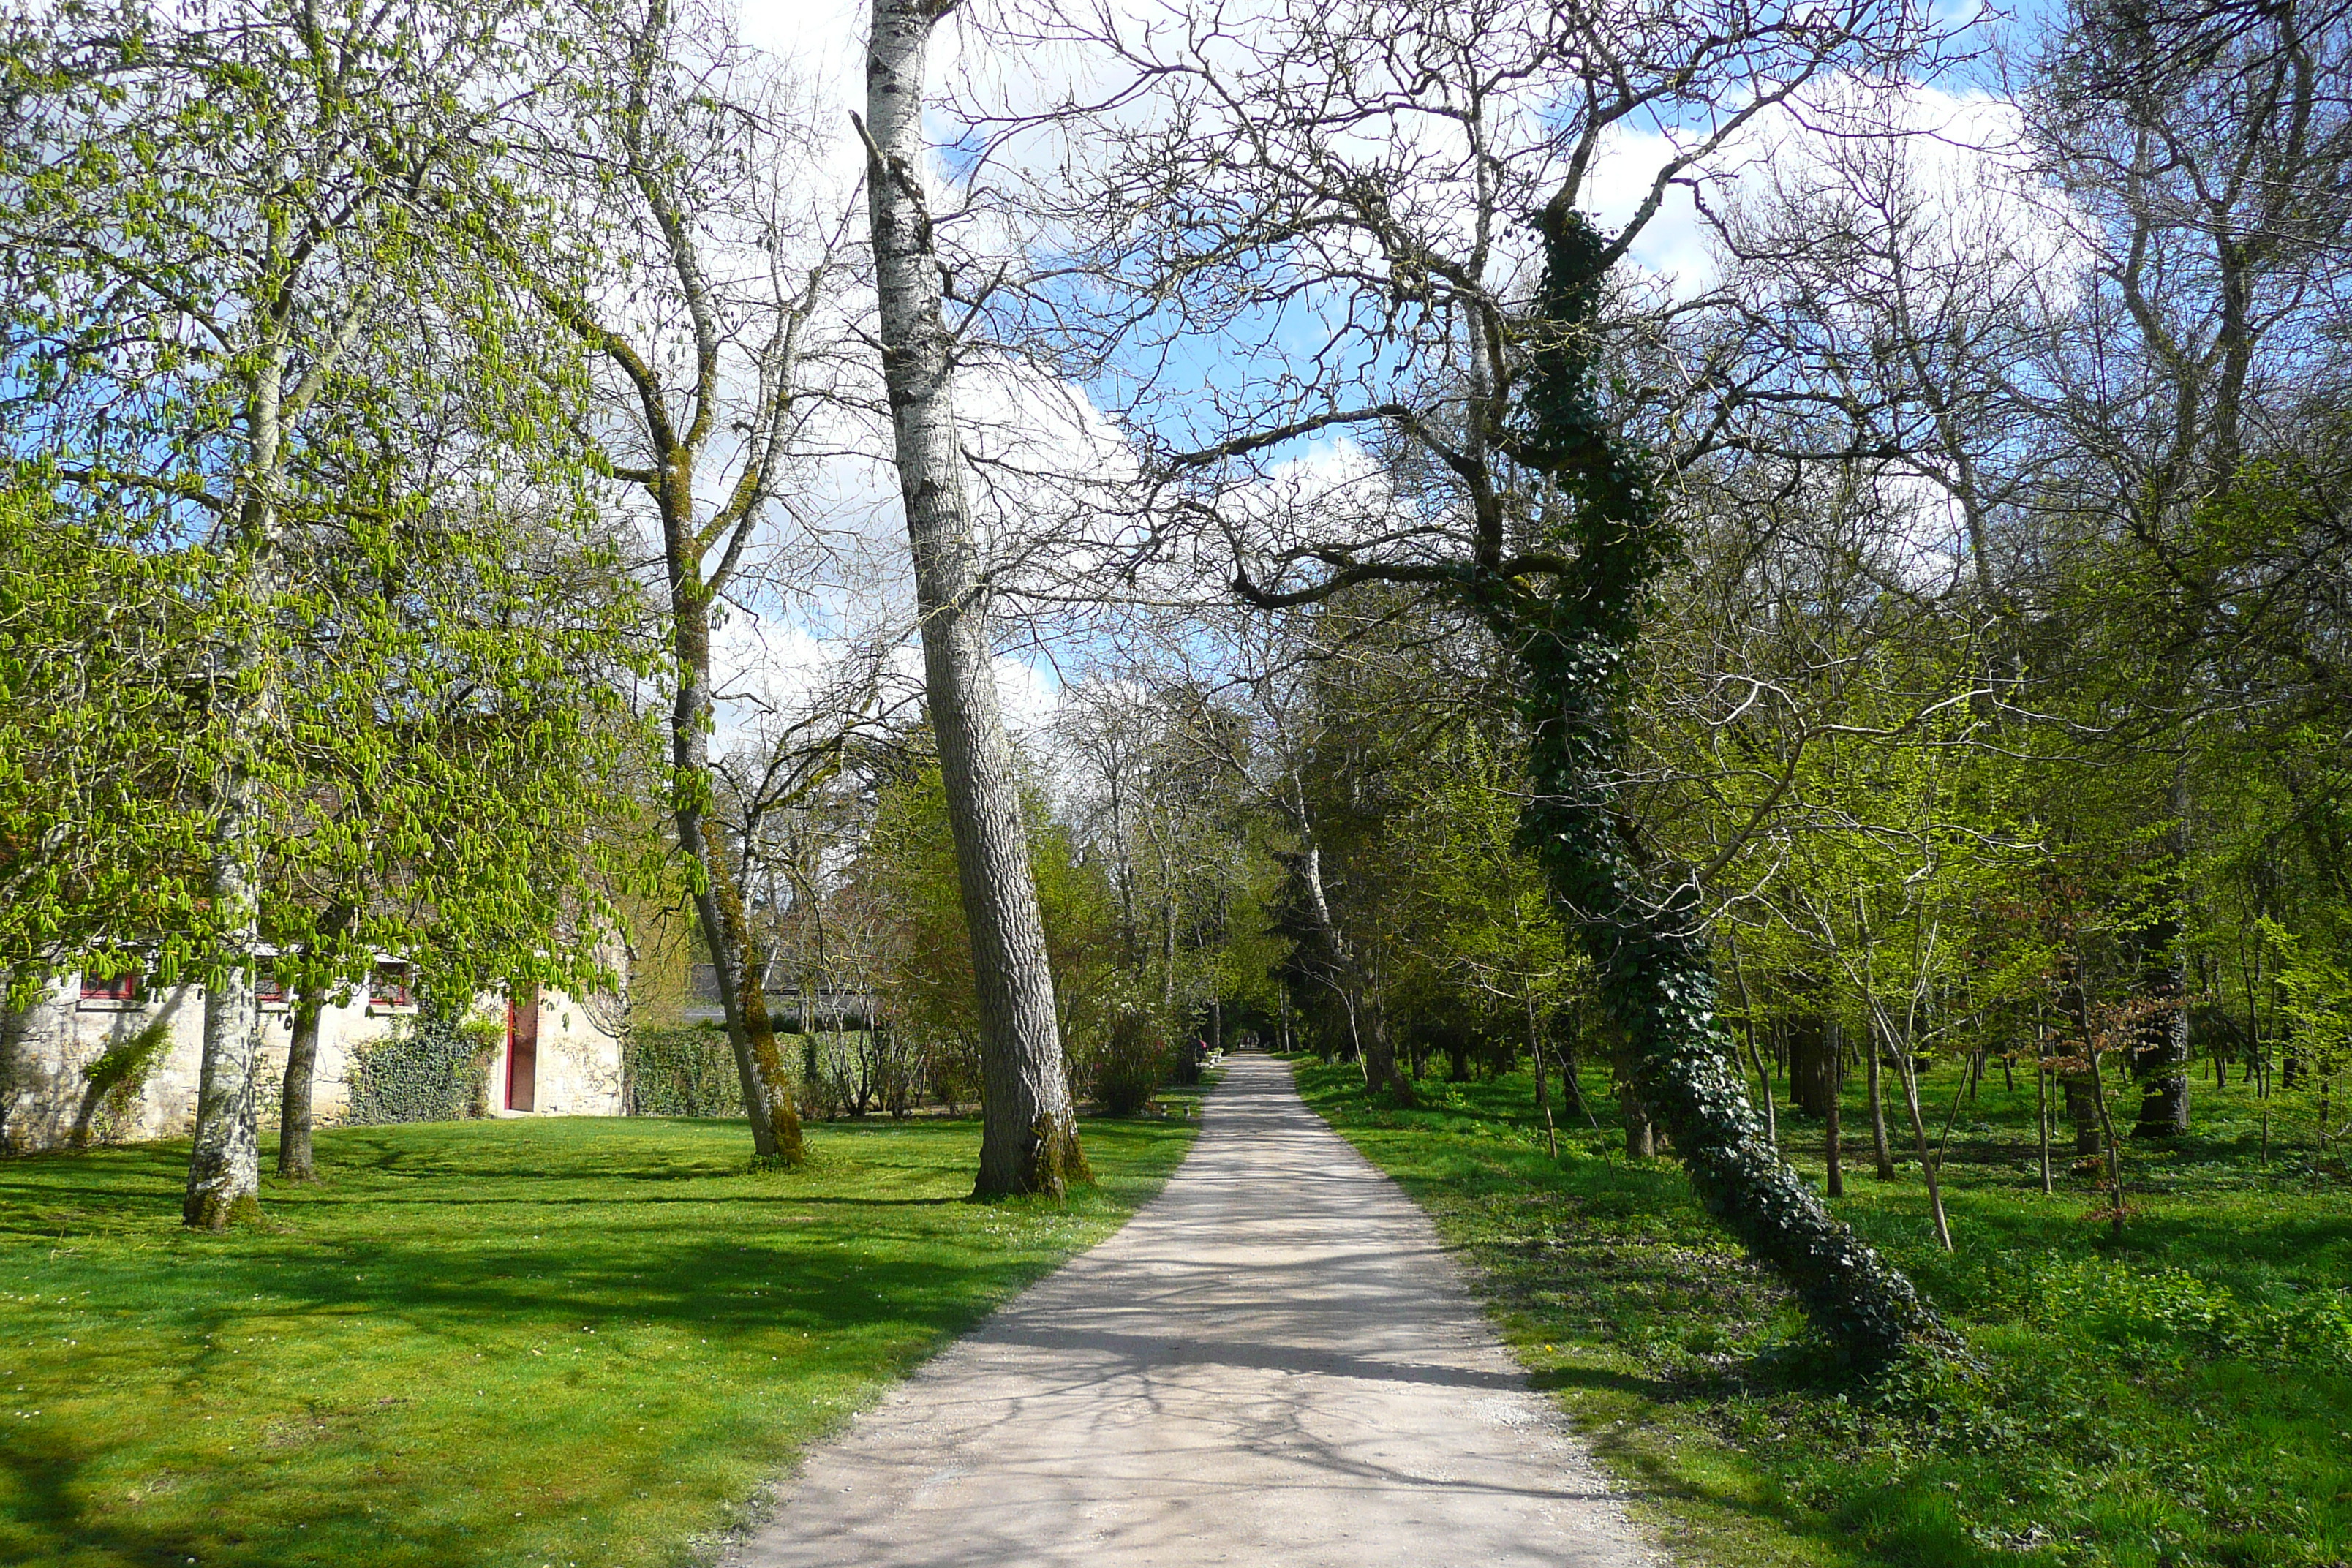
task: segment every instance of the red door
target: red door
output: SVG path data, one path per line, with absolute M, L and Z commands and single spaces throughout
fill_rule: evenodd
M 540 1010 L 538 987 L 530 986 L 509 995 L 507 1027 L 508 1060 L 506 1108 L 511 1110 L 528 1111 L 535 1110 L 536 1042 Z

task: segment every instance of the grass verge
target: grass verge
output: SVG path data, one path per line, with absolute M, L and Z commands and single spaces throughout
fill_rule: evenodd
M 89 1568 L 171 1563 L 446 1568 L 460 1564 L 667 1565 L 703 1556 L 769 1476 L 941 1343 L 1066 1258 L 1108 1235 L 1165 1180 L 1194 1131 L 1183 1122 L 1089 1121 L 1081 1132 L 1098 1183 L 1069 1202 L 968 1203 L 979 1133 L 973 1121 L 811 1126 L 805 1170 L 750 1174 L 740 1122 L 551 1119 L 338 1130 L 319 1135 L 322 1185 L 265 1188 L 266 1225 L 210 1237 L 177 1225 L 186 1145 L 167 1143 L 0 1162 L 0 1563 Z
M 1598 1127 L 1579 1121 L 1554 1163 L 1540 1145 L 1528 1077 L 1418 1087 L 1423 1105 L 1407 1110 L 1368 1104 L 1357 1069 L 1299 1059 L 1298 1081 L 1310 1104 L 1429 1211 L 1538 1387 L 1552 1391 L 1680 1560 L 1744 1568 L 1889 1565 L 2341 1568 L 2352 1563 L 2352 1192 L 2291 1147 L 2262 1163 L 2250 1110 L 2225 1094 L 2206 1097 L 2198 1137 L 2131 1149 L 2133 1215 L 2120 1243 L 2087 1216 L 2103 1205 L 2090 1176 L 2063 1171 L 2058 1193 L 2042 1195 L 2032 1148 L 2032 1097 L 1988 1083 L 1969 1103 L 1944 1172 L 1957 1252 L 1936 1246 L 1916 1171 L 1876 1181 L 1858 1100 L 1849 1105 L 1845 1218 L 1902 1264 L 1969 1342 L 1974 1373 L 1916 1369 L 1868 1389 L 1849 1383 L 1811 1353 L 1789 1299 L 1706 1221 L 1672 1163 L 1630 1161 L 1597 1082 L 1586 1085 Z M 1783 1117 L 1784 1146 L 1800 1168 L 1822 1174 L 1820 1125 Z

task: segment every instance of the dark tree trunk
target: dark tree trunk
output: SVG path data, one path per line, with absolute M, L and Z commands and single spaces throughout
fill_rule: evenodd
M 1620 1088 L 1620 1104 L 1624 1128 L 1626 1153 L 1639 1159 L 1650 1159 L 1655 1156 L 1655 1127 L 1633 1083 L 1629 1080 Z
M 1531 794 L 1521 828 L 1596 971 L 1599 995 L 1633 1055 L 1634 1089 L 1683 1161 L 1703 1205 L 1790 1285 L 1814 1323 L 1860 1363 L 1880 1363 L 1916 1342 L 1950 1342 L 1907 1279 L 1860 1240 L 1776 1152 L 1744 1091 L 1717 1013 L 1714 965 L 1692 896 L 1653 884 L 1646 851 L 1618 808 L 1626 674 L 1655 581 L 1675 548 L 1658 500 L 1663 477 L 1617 438 L 1601 415 L 1591 332 L 1611 256 L 1600 237 L 1561 195 L 1543 213 L 1547 268 L 1537 315 L 1551 336 L 1535 346 L 1524 380 L 1531 426 L 1519 454 L 1558 484 L 1545 545 L 1572 551 L 1540 596 L 1474 574 L 1490 620 L 1519 661 L 1528 704 Z
M 292 1015 L 289 1051 L 281 1089 L 279 1147 L 276 1168 L 278 1177 L 289 1181 L 309 1182 L 316 1179 L 313 1148 L 313 1088 L 323 996 L 316 987 L 305 986 L 299 994 Z
M 1823 1031 L 1827 1043 L 1830 1087 L 1825 1101 L 1825 1128 L 1826 1194 L 1833 1198 L 1843 1196 L 1842 1131 L 1840 1083 L 1843 1065 L 1842 1031 L 1837 1020 L 1827 1021 Z
M 1788 1078 L 1792 1105 L 1813 1117 L 1825 1118 L 1830 1114 L 1835 1097 L 1836 1078 L 1832 1043 L 1834 1023 L 1819 1017 L 1792 1019 L 1788 1035 L 1790 1067 Z
M 2185 1133 L 2189 1128 L 2189 1066 L 2192 1046 L 2187 1000 L 2183 910 L 2186 902 L 2187 818 L 2189 796 L 2185 758 L 2177 763 L 2168 802 L 2172 817 L 2167 837 L 2161 914 L 2143 934 L 2146 956 L 2141 977 L 2142 995 L 2161 1009 L 2145 1020 L 2137 1031 L 2132 1056 L 2133 1076 L 2142 1089 L 2142 1101 L 2135 1131 L 2140 1137 L 2169 1137 Z

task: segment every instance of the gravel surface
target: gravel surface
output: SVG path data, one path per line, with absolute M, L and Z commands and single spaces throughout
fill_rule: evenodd
M 1161 1194 L 1117 1235 L 1021 1296 L 811 1457 L 770 1520 L 730 1555 L 740 1568 L 882 1568 L 1236 1563 L 1276 1568 L 1536 1564 L 1627 1568 L 1657 1563 L 1591 1462 L 1495 1338 L 1420 1209 L 1301 1104 L 1284 1062 L 1250 1054 L 1230 1058 L 1193 1150 Z

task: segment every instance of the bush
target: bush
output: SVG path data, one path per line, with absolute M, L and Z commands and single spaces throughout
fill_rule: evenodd
M 1120 1011 L 1090 1064 L 1088 1076 L 1093 1097 L 1109 1115 L 1122 1116 L 1135 1115 L 1149 1104 L 1153 1094 L 1168 1076 L 1170 1063 L 1166 1039 L 1149 1013 L 1130 1008 Z
M 349 1100 L 346 1120 L 355 1125 L 474 1119 L 488 1115 L 489 1066 L 502 1037 L 499 1025 L 493 1021 L 439 1012 L 427 1006 L 404 1021 L 390 1035 L 355 1048 L 348 1070 Z
M 738 1117 L 745 1114 L 739 1070 L 727 1035 L 716 1026 L 690 1025 L 677 1027 L 629 1027 L 624 1037 L 625 1112 L 633 1116 Z

